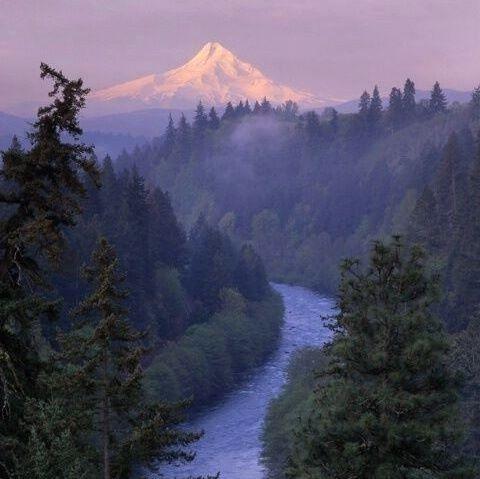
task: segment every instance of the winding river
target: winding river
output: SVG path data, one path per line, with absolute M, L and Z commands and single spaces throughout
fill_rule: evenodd
M 165 467 L 160 471 L 164 476 L 154 475 L 150 479 L 162 477 L 169 479 L 220 473 L 222 479 L 262 479 L 265 473 L 260 460 L 261 452 L 261 434 L 263 421 L 270 400 L 278 394 L 286 380 L 286 371 L 290 358 L 295 351 L 308 346 L 321 345 L 328 339 L 330 331 L 323 324 L 322 317 L 332 313 L 333 301 L 329 298 L 320 296 L 305 288 L 285 285 L 274 285 L 275 289 L 282 295 L 285 306 L 285 318 L 279 347 L 266 364 L 256 369 L 241 386 L 227 395 L 223 401 L 199 415 L 188 427 L 204 431 L 205 435 L 193 448 L 197 455 L 192 463 Z

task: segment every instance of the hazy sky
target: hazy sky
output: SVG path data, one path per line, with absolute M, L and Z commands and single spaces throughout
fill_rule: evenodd
M 218 41 L 245 60 L 252 63 L 274 79 L 294 87 L 307 89 L 320 96 L 350 99 L 376 82 L 384 91 L 411 75 L 419 88 L 427 88 L 437 79 L 446 87 L 469 90 L 480 81 L 480 0 L 164 0 L 0 0 L 0 108 L 7 103 L 38 98 L 41 93 L 38 66 L 42 60 L 62 69 L 71 76 L 82 76 L 91 88 L 100 88 L 150 73 L 159 73 L 183 64 L 207 41 Z

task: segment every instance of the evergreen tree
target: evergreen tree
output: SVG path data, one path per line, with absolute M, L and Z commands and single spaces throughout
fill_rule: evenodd
M 240 252 L 238 261 L 235 272 L 235 282 L 241 294 L 249 300 L 257 301 L 262 299 L 265 295 L 268 289 L 268 282 L 267 277 L 262 260 L 255 251 L 252 246 L 247 244 L 243 246 Z
M 203 105 L 201 101 L 200 100 L 196 108 L 193 126 L 195 131 L 198 136 L 199 133 L 203 133 L 206 129 L 208 125 L 208 118 L 205 112 L 204 106 Z
M 411 241 L 419 244 L 426 248 L 430 253 L 437 253 L 441 243 L 441 226 L 439 222 L 439 216 L 435 197 L 431 189 L 427 184 L 422 194 L 418 199 L 410 218 L 409 227 L 409 232 L 408 236 Z
M 358 112 L 362 121 L 366 123 L 368 122 L 368 118 L 370 109 L 370 104 L 371 100 L 370 95 L 367 91 L 364 91 L 361 96 L 359 102 L 359 112 Z
M 164 135 L 163 150 L 165 156 L 169 156 L 173 150 L 175 144 L 176 138 L 176 131 L 175 127 L 171 113 L 169 115 L 169 121 Z
M 177 127 L 175 147 L 173 153 L 173 158 L 174 162 L 178 164 L 187 163 L 190 159 L 193 145 L 192 144 L 192 129 L 190 125 L 187 121 L 185 116 L 182 112 Z
M 403 117 L 403 110 L 402 93 L 400 89 L 394 87 L 391 91 L 389 99 L 388 116 L 389 121 L 393 129 L 397 129 L 401 125 Z
M 260 106 L 260 112 L 265 115 L 268 114 L 270 114 L 272 112 L 272 108 L 271 104 L 267 99 L 265 96 Z
M 443 92 L 438 81 L 434 85 L 432 90 L 429 102 L 429 111 L 431 114 L 442 113 L 446 112 L 447 108 L 447 101 L 446 97 Z
M 255 103 L 253 109 L 253 114 L 257 114 L 261 113 L 261 107 L 258 101 L 255 101 Z
M 70 81 L 63 74 L 42 63 L 40 77 L 52 80 L 53 88 L 49 95 L 53 98 L 52 104 L 39 109 L 37 119 L 29 136 L 31 147 L 28 151 L 22 150 L 17 140 L 12 143 L 12 148 L 2 153 L 3 165 L 0 173 L 3 181 L 0 196 L 3 212 L 1 221 L 0 260 L 0 399 L 2 419 L 0 423 L 0 468 L 3 473 L 12 475 L 25 454 L 27 425 L 24 417 L 26 398 L 38 396 L 37 384 L 39 360 L 31 326 L 45 314 L 53 315 L 54 311 L 53 304 L 41 297 L 41 288 L 46 286 L 45 271 L 48 265 L 58 266 L 65 241 L 64 228 L 73 226 L 80 211 L 80 199 L 85 196 L 86 188 L 83 182 L 86 174 L 96 182 L 98 175 L 92 149 L 79 141 L 82 132 L 78 123 L 78 113 L 84 105 L 89 90 L 84 87 L 81 79 Z
M 375 243 L 368 268 L 363 272 L 357 261 L 349 260 L 343 264 L 338 311 L 333 323 L 334 337 L 330 350 L 331 363 L 327 382 L 316 391 L 311 414 L 304 422 L 298 437 L 298 446 L 292 461 L 289 477 L 342 478 L 370 479 L 375 478 L 464 478 L 473 477 L 468 466 L 456 452 L 459 438 L 456 402 L 458 384 L 449 364 L 449 343 L 440 322 L 430 311 L 435 295 L 435 280 L 426 275 L 423 252 L 415 247 L 406 252 L 397 237 L 391 244 Z
M 212 130 L 216 130 L 219 128 L 220 124 L 220 120 L 214 107 L 212 107 L 209 112 L 209 126 Z
M 99 441 L 101 452 L 99 459 L 104 479 L 117 478 L 128 479 L 134 465 L 153 467 L 156 461 L 180 459 L 191 460 L 192 456 L 181 448 L 198 439 L 199 435 L 174 429 L 181 419 L 181 408 L 164 404 L 150 404 L 146 402 L 142 385 L 143 375 L 141 363 L 145 351 L 141 344 L 142 334 L 133 328 L 127 317 L 127 311 L 123 305 L 128 292 L 122 286 L 125 278 L 118 270 L 118 259 L 115 252 L 106 239 L 102 238 L 92 256 L 91 264 L 85 268 L 85 276 L 92 288 L 91 292 L 76 309 L 77 327 L 70 333 L 61 337 L 62 355 L 66 364 L 63 379 L 73 417 L 81 415 L 90 421 L 91 440 Z
M 480 116 L 480 85 L 476 87 L 475 87 L 472 93 L 472 97 L 470 103 L 473 112 L 474 118 L 479 118 Z
M 382 102 L 377 85 L 375 85 L 372 96 L 370 102 L 368 113 L 368 119 L 371 130 L 376 130 L 380 121 L 382 117 L 382 111 L 383 109 Z
M 185 234 L 174 213 L 170 200 L 169 195 L 156 187 L 150 194 L 148 199 L 150 222 L 149 234 L 150 238 L 149 242 L 151 250 L 150 259 L 154 264 L 158 262 L 171 267 L 181 269 L 185 266 L 186 260 L 186 239 Z
M 250 106 L 248 98 L 245 103 L 245 104 L 244 108 L 245 114 L 251 114 L 252 112 L 251 106 Z
M 232 120 L 235 116 L 235 111 L 231 102 L 229 101 L 226 106 L 224 113 L 222 117 L 222 120 Z
M 235 113 L 237 117 L 242 117 L 244 114 L 245 113 L 244 109 L 244 105 L 242 100 L 241 99 L 235 108 Z
M 415 97 L 416 91 L 414 82 L 407 78 L 407 79 L 404 85 L 402 100 L 404 119 L 411 120 L 415 115 L 416 104 Z
M 435 195 L 437 199 L 439 216 L 439 222 L 442 226 L 443 245 L 450 244 L 458 238 L 462 222 L 461 218 L 463 214 L 466 197 L 466 187 L 465 180 L 466 178 L 462 153 L 458 141 L 458 134 L 452 133 L 449 138 L 447 143 L 444 148 L 442 159 L 437 172 L 434 185 Z

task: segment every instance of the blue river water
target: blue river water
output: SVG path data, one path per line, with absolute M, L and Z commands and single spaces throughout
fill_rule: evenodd
M 286 380 L 286 371 L 292 354 L 297 350 L 311 346 L 320 346 L 328 340 L 330 333 L 321 318 L 332 314 L 334 303 L 332 299 L 298 286 L 274 285 L 275 289 L 282 295 L 285 307 L 285 315 L 279 347 L 264 365 L 258 368 L 239 386 L 213 407 L 205 410 L 187 425 L 194 430 L 203 430 L 205 434 L 192 448 L 196 453 L 195 461 L 187 464 L 171 465 L 162 468 L 159 473 L 151 475 L 149 479 L 182 479 L 187 477 L 220 473 L 222 479 L 262 479 L 266 476 L 261 460 L 261 436 L 264 419 L 270 400 L 278 395 Z

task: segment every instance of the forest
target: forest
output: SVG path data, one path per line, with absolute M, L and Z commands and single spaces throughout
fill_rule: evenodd
M 140 468 L 155 469 L 164 462 L 193 460 L 193 455 L 186 447 L 201 437 L 201 431 L 187 431 L 179 427 L 188 410 L 224 395 L 238 381 L 242 374 L 261 362 L 276 346 L 283 314 L 281 301 L 269 285 L 263 263 L 251 244 L 235 242 L 200 216 L 188 235 L 177 219 L 168 194 L 156 186 L 148 186 L 135 167 L 116 172 L 109 157 L 99 163 L 93 148 L 83 143 L 78 118 L 88 92 L 81 80 L 69 80 L 60 72 L 42 63 L 41 76 L 52 83 L 52 104 L 41 108 L 28 136 L 32 146 L 24 150 L 16 138 L 3 154 L 0 201 L 2 205 L 0 362 L 0 478 L 127 478 Z
M 152 181 L 171 192 L 175 209 L 187 225 L 201 213 L 237 241 L 250 241 L 263 259 L 271 278 L 337 294 L 341 318 L 344 301 L 356 301 L 344 293 L 346 271 L 359 281 L 358 291 L 374 287 L 370 301 L 379 296 L 384 309 L 364 313 L 369 317 L 391 315 L 401 302 L 383 277 L 368 287 L 381 256 L 391 256 L 395 281 L 414 281 L 404 269 L 415 259 L 416 275 L 425 276 L 425 317 L 432 322 L 401 343 L 395 355 L 416 344 L 414 336 L 421 338 L 439 327 L 435 317 L 439 317 L 446 336 L 429 338 L 439 349 L 430 353 L 452 363 L 441 375 L 446 380 L 452 373 L 451 389 L 443 395 L 444 413 L 455 417 L 456 402 L 446 396 L 458 394 L 465 426 L 463 434 L 446 424 L 453 436 L 418 437 L 408 428 L 413 449 L 423 440 L 451 446 L 453 456 L 461 451 L 466 456 L 441 466 L 439 456 L 431 457 L 423 467 L 420 458 L 412 459 L 420 467 L 437 472 L 398 472 L 398 477 L 471 477 L 478 452 L 478 361 L 478 303 L 480 279 L 478 235 L 480 144 L 480 87 L 473 90 L 470 104 L 448 104 L 438 81 L 433 85 L 429 100 L 415 101 L 415 83 L 408 78 L 402 88 L 393 87 L 385 106 L 377 87 L 361 95 L 357 114 L 339 114 L 334 110 L 300 112 L 293 102 L 273 107 L 267 99 L 254 103 L 228 104 L 221 115 L 199 103 L 192 125 L 183 116 L 176 125 L 172 120 L 164 133 L 153 142 L 117 159 L 124 168 L 134 164 L 149 174 Z M 360 390 L 358 380 L 370 382 L 372 374 L 381 376 L 380 371 L 351 370 L 341 373 L 334 364 L 344 358 L 340 353 L 330 358 L 343 334 L 355 334 L 344 324 L 333 323 L 334 341 L 324 350 L 301 353 L 292 365 L 291 379 L 281 396 L 273 401 L 264 431 L 264 461 L 273 477 L 394 477 L 399 465 L 393 460 L 379 473 L 364 467 L 358 476 L 348 466 L 356 455 L 355 451 L 327 457 L 335 463 L 345 460 L 344 469 L 330 469 L 320 463 L 321 446 L 312 446 L 311 457 L 304 451 L 320 433 L 333 435 L 324 439 L 355 444 L 355 431 L 370 427 L 345 418 L 344 411 L 336 411 L 338 421 L 349 421 L 350 433 L 327 429 L 321 412 L 334 406 L 323 402 L 330 389 L 326 377 L 332 378 L 335 395 L 336 382 L 355 373 L 360 376 L 352 386 L 356 395 Z M 341 269 L 344 258 L 360 258 L 366 265 L 362 272 Z M 395 334 L 390 330 L 356 338 L 364 348 L 381 340 L 375 334 Z M 412 319 L 423 321 L 415 314 L 417 298 L 409 298 Z M 375 351 L 370 359 L 374 363 L 388 351 Z M 383 431 L 374 439 L 381 441 L 393 430 Z M 414 245 L 427 253 L 425 257 L 414 249 Z M 428 421 L 419 412 L 418 423 Z M 364 310 L 368 305 L 356 304 L 357 310 Z M 421 401 L 421 391 L 412 401 Z
M 268 101 L 228 103 L 221 115 L 199 102 L 191 124 L 184 115 L 150 143 L 115 157 L 98 158 L 83 136 L 79 116 L 89 92 L 81 79 L 71 80 L 61 72 L 42 63 L 40 77 L 51 83 L 50 104 L 40 109 L 28 135 L 28 148 L 15 139 L 2 153 L 0 276 L 0 478 L 126 479 L 169 463 L 193 461 L 191 447 L 203 434 L 183 426 L 188 413 L 219 400 L 277 349 L 284 311 L 281 300 L 268 281 L 300 284 L 336 296 L 336 313 L 328 319 L 333 339 L 323 348 L 300 351 L 290 366 L 286 387 L 270 406 L 263 434 L 263 460 L 270 478 L 344 478 L 413 479 L 478 477 L 478 381 L 480 262 L 480 88 L 473 90 L 470 104 L 448 104 L 437 81 L 428 101 L 416 102 L 414 81 L 407 79 L 402 88 L 393 87 L 385 107 L 377 87 L 361 95 L 356 114 L 339 114 L 335 109 L 301 112 L 293 101 L 277 107 Z

